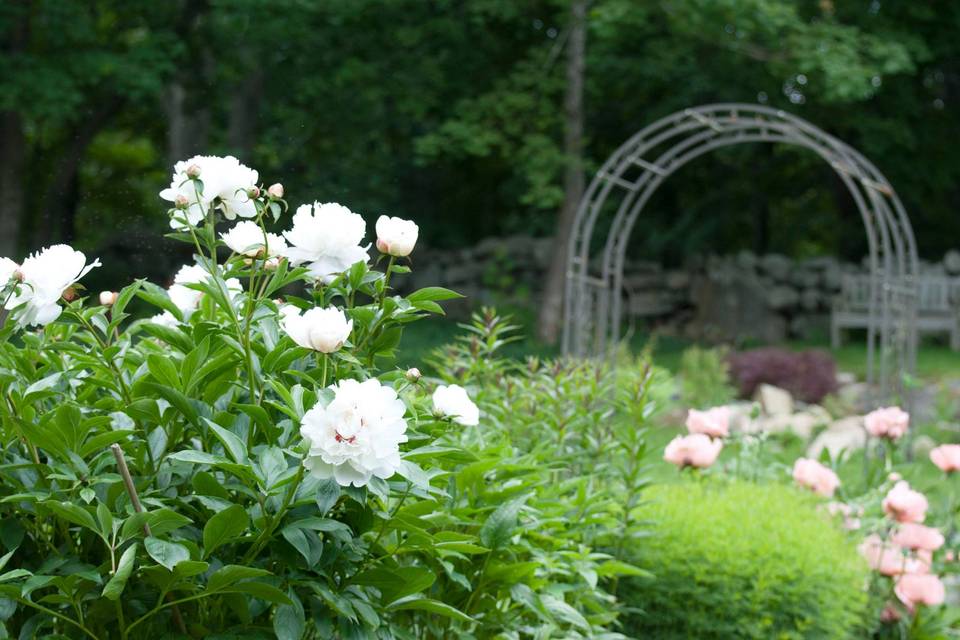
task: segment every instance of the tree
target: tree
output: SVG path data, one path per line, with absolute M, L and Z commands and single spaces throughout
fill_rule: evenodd
M 564 152 L 567 165 L 564 172 L 564 198 L 559 214 L 554 237 L 552 256 L 543 291 L 538 326 L 538 337 L 551 345 L 557 341 L 560 323 L 567 267 L 567 250 L 577 209 L 584 192 L 584 174 L 582 156 L 582 145 L 584 116 L 583 107 L 583 93 L 587 11 L 586 0 L 573 0 L 570 5 L 569 33 L 567 46 L 566 83 L 564 106 Z

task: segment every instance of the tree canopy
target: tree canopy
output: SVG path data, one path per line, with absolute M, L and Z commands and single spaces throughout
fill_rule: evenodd
M 434 0 L 361 0 L 321 3 L 299 0 L 223 0 L 152 2 L 145 0 L 12 0 L 0 6 L 0 88 L 3 251 L 12 255 L 56 240 L 74 240 L 82 248 L 124 256 L 136 275 L 167 275 L 170 267 L 144 238 L 166 224 L 154 186 L 165 180 L 173 162 L 195 153 L 234 153 L 269 179 L 284 174 L 294 192 L 348 204 L 371 219 L 382 212 L 417 219 L 428 244 L 447 246 L 475 242 L 484 236 L 519 232 L 552 235 L 563 196 L 564 61 L 570 2 L 558 0 Z M 946 1 L 838 3 L 830 0 L 594 0 L 588 6 L 584 98 L 584 165 L 589 173 L 630 134 L 654 119 L 691 105 L 724 101 L 758 102 L 790 110 L 847 141 L 874 161 L 896 187 L 914 222 L 922 255 L 936 257 L 956 243 L 950 232 L 960 196 L 960 154 L 947 132 L 958 130 L 960 6 Z M 692 254 L 750 249 L 803 255 L 827 252 L 857 260 L 865 248 L 854 206 L 824 162 L 804 151 L 760 146 L 719 152 L 684 169 L 659 191 L 632 249 L 640 257 L 678 261 Z

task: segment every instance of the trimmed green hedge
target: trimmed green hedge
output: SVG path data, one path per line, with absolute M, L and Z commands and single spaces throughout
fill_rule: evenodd
M 657 576 L 651 580 L 632 579 L 621 585 L 619 595 L 626 606 L 637 609 L 624 618 L 626 634 L 639 638 L 682 639 L 733 639 L 782 640 L 863 637 L 868 598 L 864 589 L 869 573 L 854 544 L 818 507 L 816 498 L 786 486 L 741 483 L 704 485 L 687 483 L 655 487 L 649 491 L 642 515 L 654 522 L 654 536 L 638 540 L 631 561 Z

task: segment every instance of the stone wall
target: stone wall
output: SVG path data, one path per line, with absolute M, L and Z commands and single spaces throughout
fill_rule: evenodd
M 624 306 L 633 310 L 633 318 L 658 326 L 662 331 L 699 339 L 724 340 L 751 338 L 768 343 L 790 338 L 824 337 L 827 332 L 830 308 L 845 273 L 866 273 L 865 265 L 843 263 L 830 256 L 796 260 L 777 254 L 758 256 L 746 251 L 735 255 L 694 257 L 683 268 L 666 268 L 650 261 L 632 260 L 625 263 L 624 288 L 630 292 Z M 468 301 L 453 309 L 454 313 L 487 304 L 536 307 L 550 257 L 551 239 L 512 236 L 504 238 L 489 238 L 470 248 L 454 250 L 417 249 L 413 274 L 400 285 L 407 290 L 439 283 L 464 294 Z M 960 251 L 949 251 L 941 262 L 922 264 L 923 272 L 960 277 Z

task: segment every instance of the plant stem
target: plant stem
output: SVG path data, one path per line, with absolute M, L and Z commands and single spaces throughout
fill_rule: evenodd
M 282 519 L 285 515 L 298 489 L 304 473 L 305 468 L 301 460 L 296 474 L 284 498 L 284 500 L 280 508 L 269 521 L 267 525 L 253 543 L 240 564 L 247 565 L 257 556 L 267 542 Z

